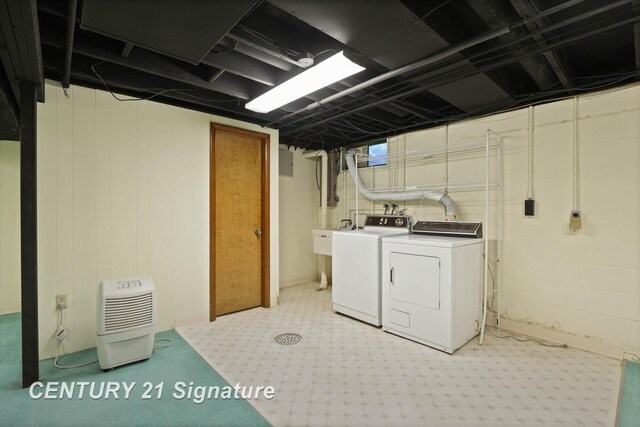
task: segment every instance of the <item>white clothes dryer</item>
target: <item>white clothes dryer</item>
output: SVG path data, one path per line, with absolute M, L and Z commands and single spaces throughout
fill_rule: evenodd
M 416 223 L 412 235 L 385 237 L 382 241 L 382 320 L 383 330 L 449 353 L 453 352 L 479 333 L 481 317 L 481 292 L 483 281 L 483 244 L 481 223 L 460 222 L 433 222 L 421 221 Z

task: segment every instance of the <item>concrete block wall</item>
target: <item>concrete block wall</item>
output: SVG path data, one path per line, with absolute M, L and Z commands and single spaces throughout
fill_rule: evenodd
M 502 252 L 500 274 L 502 285 L 502 314 L 507 318 L 619 345 L 630 351 L 640 350 L 640 84 L 578 97 L 579 207 L 583 215 L 583 228 L 576 233 L 569 230 L 569 218 L 572 207 L 572 175 L 573 98 L 534 106 L 534 197 L 536 201 L 536 216 L 524 217 L 524 200 L 527 196 L 528 136 L 529 116 L 526 108 L 426 130 L 389 138 L 389 152 L 396 153 L 417 148 L 444 144 L 447 133 L 449 144 L 483 136 L 488 128 L 498 132 L 502 138 Z M 434 158 L 413 166 L 388 168 L 382 167 L 361 169 L 361 177 L 367 186 L 424 185 L 444 182 L 445 168 L 443 160 Z M 495 272 L 496 191 L 491 192 L 489 222 L 484 216 L 484 192 L 450 191 L 459 208 L 459 220 L 481 221 L 488 226 L 492 249 L 491 264 Z M 449 157 L 449 182 L 484 179 L 484 159 L 480 153 Z M 339 176 L 338 189 L 344 199 L 336 208 L 330 209 L 329 225 L 336 226 L 342 218 L 355 215 L 355 188 L 350 177 L 344 173 Z M 403 204 L 416 220 L 444 220 L 442 207 L 427 202 L 413 202 Z M 382 203 L 371 203 L 359 197 L 360 213 L 383 213 Z M 490 167 L 491 179 L 495 179 L 496 163 L 492 154 Z

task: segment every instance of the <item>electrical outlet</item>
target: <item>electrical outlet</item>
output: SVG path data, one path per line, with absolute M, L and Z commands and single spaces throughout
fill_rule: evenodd
M 571 231 L 574 232 L 578 230 L 582 227 L 582 223 L 581 212 L 579 211 L 572 211 L 571 213 L 569 226 Z
M 56 295 L 56 308 L 61 309 L 66 309 L 67 307 L 67 296 L 66 294 Z

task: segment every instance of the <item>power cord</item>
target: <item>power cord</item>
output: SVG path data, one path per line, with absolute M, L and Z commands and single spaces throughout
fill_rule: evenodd
M 489 329 L 486 330 L 493 336 L 500 339 L 513 339 L 520 342 L 527 342 L 531 341 L 547 347 L 562 348 L 568 348 L 568 344 L 552 344 L 546 343 L 542 341 L 531 338 L 521 338 L 511 335 L 500 335 L 496 334 Z M 486 325 L 489 327 L 496 327 L 492 326 Z
M 64 308 L 59 305 L 57 306 L 60 311 L 60 322 L 59 327 L 55 335 L 58 340 L 58 344 L 55 358 L 54 359 L 54 367 L 61 369 L 67 369 L 78 368 L 90 365 L 99 362 L 97 360 L 76 365 L 61 365 L 57 362 L 60 357 L 60 350 L 63 346 L 63 342 L 67 335 L 67 333 L 63 326 L 64 322 Z
M 488 262 L 487 264 L 488 270 L 490 274 L 492 281 L 492 298 L 488 308 L 489 311 L 492 311 L 494 307 L 495 293 L 495 278 L 492 271 L 490 266 Z M 485 255 L 483 253 L 483 259 L 485 259 Z
M 163 339 L 158 339 L 154 341 L 154 348 L 165 348 L 170 346 L 174 343 L 173 342 L 171 339 L 167 338 L 161 338 Z M 162 345 L 156 343 L 163 342 L 168 342 L 168 344 Z
M 65 353 L 62 357 L 66 356 L 66 349 L 65 351 L 63 342 L 66 338 L 68 334 L 64 326 L 64 307 L 58 304 L 58 308 L 60 311 L 60 317 L 59 326 L 56 331 L 55 336 L 58 341 L 56 355 L 54 359 L 54 367 L 61 369 L 70 369 L 83 367 L 98 363 L 97 359 L 93 361 L 75 365 L 60 365 L 57 361 L 61 358 L 60 351 L 62 348 Z M 173 345 L 173 341 L 168 338 L 154 340 L 154 348 L 165 348 Z M 162 342 L 166 342 L 166 344 L 157 344 Z

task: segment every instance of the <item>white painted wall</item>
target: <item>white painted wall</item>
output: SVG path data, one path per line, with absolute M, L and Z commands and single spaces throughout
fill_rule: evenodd
M 151 275 L 157 287 L 158 313 L 157 331 L 167 330 L 177 325 L 209 320 L 209 163 L 210 121 L 270 134 L 271 150 L 270 216 L 271 220 L 271 305 L 277 303 L 279 276 L 278 131 L 247 123 L 147 101 L 119 102 L 106 92 L 72 86 L 68 100 L 57 83 L 46 82 L 46 103 L 38 105 L 38 137 L 39 316 L 40 358 L 46 358 L 55 355 L 55 342 L 52 338 L 59 318 L 55 305 L 55 294 L 68 294 L 69 303 L 65 324 L 71 332 L 66 350 L 73 351 L 95 346 L 95 312 L 97 284 L 103 279 L 132 275 Z
M 317 258 L 310 250 L 312 246 L 312 238 L 311 231 L 316 225 L 317 188 L 315 178 L 316 162 L 302 157 L 302 150 L 292 150 L 293 154 L 293 177 L 283 176 L 279 177 L 280 199 L 279 219 L 280 229 L 280 288 L 309 282 L 317 280 Z
M 504 160 L 503 165 L 503 253 L 501 274 L 503 287 L 503 314 L 508 318 L 620 345 L 635 352 L 640 348 L 640 84 L 621 89 L 583 96 L 578 99 L 579 129 L 580 205 L 583 215 L 583 229 L 573 234 L 567 227 L 572 206 L 572 158 L 573 100 L 564 100 L 534 107 L 534 197 L 536 201 L 536 217 L 524 217 L 523 202 L 527 195 L 527 156 L 528 112 L 524 109 L 449 125 L 449 142 L 484 134 L 488 127 L 503 135 Z M 391 183 L 425 184 L 441 182 L 444 176 L 443 162 L 427 162 L 420 166 L 390 171 L 381 168 L 360 172 L 365 184 L 386 187 Z M 390 151 L 409 149 L 426 144 L 444 144 L 445 128 L 441 127 L 398 136 L 390 140 Z M 480 192 L 454 192 L 450 195 L 460 207 L 460 220 L 484 221 L 484 195 Z M 477 155 L 450 160 L 450 183 L 484 176 L 484 163 Z M 425 203 L 406 204 L 410 213 L 418 220 L 444 220 L 443 208 Z M 355 191 L 351 178 L 347 176 L 347 204 L 331 209 L 329 224 L 335 224 L 355 207 Z M 496 221 L 489 221 L 491 239 L 495 239 Z M 371 212 L 372 204 L 360 198 L 366 212 Z M 340 195 L 344 194 L 342 174 L 337 185 Z M 384 209 L 378 204 L 372 207 L 380 214 Z
M 20 178 L 20 142 L 0 140 L 0 315 L 5 314 L 19 312 L 21 308 L 20 281 Z

